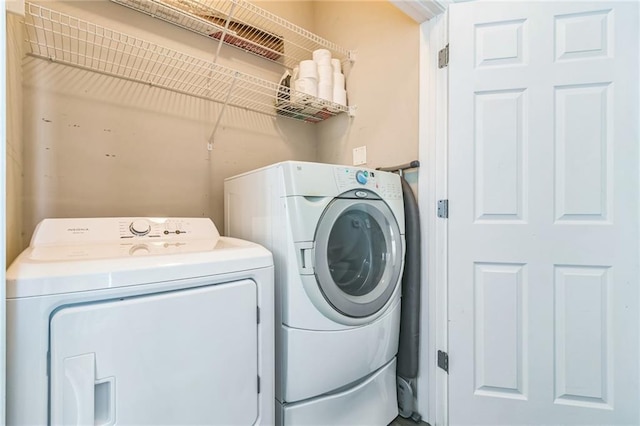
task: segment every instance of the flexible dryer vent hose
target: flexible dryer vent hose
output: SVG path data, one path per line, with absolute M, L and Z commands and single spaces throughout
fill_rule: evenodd
M 401 176 L 405 215 L 405 228 L 406 250 L 404 271 L 402 279 L 402 293 L 401 316 L 399 339 L 399 349 L 397 357 L 397 375 L 406 379 L 413 379 L 417 377 L 419 369 L 420 319 L 420 294 L 421 256 L 420 223 L 418 205 L 412 190 L 407 181 Z

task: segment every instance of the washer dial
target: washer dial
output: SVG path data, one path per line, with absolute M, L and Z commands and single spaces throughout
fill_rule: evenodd
M 358 170 L 355 175 L 356 181 L 361 184 L 364 185 L 367 183 L 368 179 L 368 172 L 360 170 Z

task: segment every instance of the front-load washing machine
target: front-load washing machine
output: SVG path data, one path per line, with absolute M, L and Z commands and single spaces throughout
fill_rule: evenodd
M 273 344 L 273 266 L 271 254 L 260 245 L 220 236 L 211 220 L 201 218 L 96 218 L 92 219 L 46 219 L 38 225 L 29 248 L 22 253 L 7 271 L 7 425 L 105 425 L 124 424 L 135 425 L 186 424 L 229 425 L 270 424 L 274 423 Z
M 404 216 L 401 183 L 398 175 L 368 169 L 304 162 L 284 162 L 225 179 L 225 230 L 227 235 L 258 242 L 274 254 L 276 298 L 276 419 L 279 424 L 350 424 L 387 425 L 397 414 L 395 375 L 395 360 L 398 344 L 400 309 L 400 285 L 404 256 Z

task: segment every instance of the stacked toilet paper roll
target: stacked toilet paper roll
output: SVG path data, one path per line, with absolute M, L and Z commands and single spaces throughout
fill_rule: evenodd
M 318 75 L 317 64 L 312 60 L 302 60 L 299 65 L 299 78 L 308 78 L 313 79 L 317 81 Z
M 314 98 L 318 96 L 318 72 L 316 63 L 312 60 L 304 60 L 300 62 L 298 67 L 294 68 L 293 79 L 294 77 L 293 88 L 293 102 L 305 104 L 311 101 L 311 98 Z
M 315 97 L 340 104 L 346 106 L 346 101 L 345 78 L 342 72 L 341 63 L 339 59 L 332 58 L 330 50 L 324 49 L 318 49 L 312 52 L 312 60 L 304 60 L 300 62 L 298 66 L 294 68 L 292 77 L 293 83 L 293 101 L 297 103 L 309 103 Z
M 332 93 L 333 97 L 333 102 L 342 105 L 346 106 L 346 100 L 345 77 L 341 72 L 336 72 L 334 67 L 333 80 L 333 89 Z
M 313 61 L 316 63 L 318 71 L 318 97 L 325 100 L 333 101 L 333 68 L 331 62 L 331 54 L 329 50 L 325 49 L 318 49 L 312 52 Z
M 314 61 L 318 64 L 326 64 L 331 65 L 331 53 L 329 50 L 325 49 L 317 49 L 312 52 L 312 57 Z
M 331 62 L 333 74 L 333 80 L 332 101 L 335 103 L 346 106 L 346 100 L 345 77 L 343 73 L 340 60 L 333 58 Z

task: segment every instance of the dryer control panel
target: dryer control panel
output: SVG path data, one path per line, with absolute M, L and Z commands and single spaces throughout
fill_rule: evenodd
M 38 225 L 31 242 L 31 258 L 35 260 L 70 260 L 111 258 L 135 256 L 200 252 L 212 250 L 221 238 L 210 218 L 148 218 L 122 217 L 114 218 L 46 219 Z
M 212 221 L 207 218 L 162 218 L 140 217 L 119 217 L 117 218 L 80 218 L 58 219 L 45 219 L 38 226 L 31 241 L 31 246 L 83 244 L 105 243 L 110 242 L 114 243 L 128 240 L 147 241 L 159 240 L 166 241 L 217 240 L 220 235 Z
M 198 234 L 202 233 L 203 230 L 199 228 L 197 223 L 194 225 L 190 219 L 178 218 L 164 218 L 160 220 L 153 218 L 123 218 L 119 223 L 119 235 L 121 239 L 128 239 L 137 237 L 160 238 L 169 239 L 194 237 L 198 238 Z
M 368 189 L 376 193 L 382 198 L 388 200 L 402 200 L 402 187 L 399 178 L 399 176 L 391 173 L 368 169 L 362 169 L 347 167 L 335 167 L 334 172 L 337 186 L 341 193 L 357 188 L 363 188 Z

